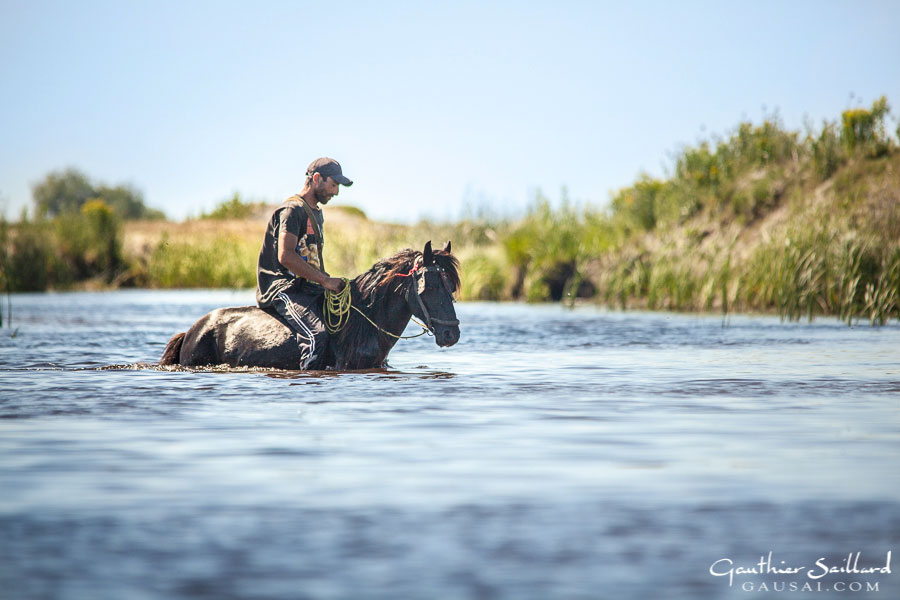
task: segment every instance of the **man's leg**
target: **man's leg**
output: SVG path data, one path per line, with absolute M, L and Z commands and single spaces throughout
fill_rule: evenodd
M 299 368 L 315 370 L 324 368 L 325 351 L 327 342 L 327 332 L 324 326 L 317 296 L 291 295 L 285 292 L 281 292 L 274 298 L 272 306 L 291 326 L 296 333 L 296 337 L 301 356 Z

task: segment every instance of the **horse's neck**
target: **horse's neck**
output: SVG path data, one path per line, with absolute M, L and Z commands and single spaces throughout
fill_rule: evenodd
M 386 293 L 374 301 L 370 308 L 367 304 L 363 310 L 372 321 L 382 329 L 398 336 L 404 331 L 412 315 L 406 299 L 401 294 L 393 293 Z M 391 340 L 391 348 L 398 339 L 383 334 L 380 336 Z
M 387 293 L 378 296 L 374 301 L 362 298 L 356 280 L 352 284 L 354 305 L 362 311 L 371 322 L 352 311 L 351 320 L 355 326 L 348 327 L 338 340 L 335 349 L 338 368 L 376 368 L 381 367 L 390 351 L 398 340 L 396 336 L 402 335 L 412 315 L 406 300 L 401 294 Z M 386 331 L 393 335 L 386 334 L 378 329 Z

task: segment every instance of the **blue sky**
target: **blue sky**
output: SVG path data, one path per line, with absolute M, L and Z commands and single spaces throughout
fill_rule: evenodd
M 376 219 L 454 218 L 482 204 L 505 214 L 524 208 L 538 189 L 555 199 L 564 185 L 573 200 L 605 204 L 611 191 L 630 184 L 643 171 L 662 176 L 679 146 L 731 130 L 742 120 L 758 121 L 776 108 L 786 126 L 801 130 L 806 119 L 815 125 L 885 94 L 900 115 L 900 1 L 597 2 L 331 2 L 81 1 L 0 0 L 0 207 L 13 219 L 31 202 L 31 185 L 51 171 L 73 166 L 105 184 L 131 183 L 143 192 L 147 203 L 179 219 L 210 209 L 236 191 L 249 199 L 276 202 L 300 190 L 306 165 L 317 156 L 334 156 L 356 183 L 335 201 L 359 206 Z

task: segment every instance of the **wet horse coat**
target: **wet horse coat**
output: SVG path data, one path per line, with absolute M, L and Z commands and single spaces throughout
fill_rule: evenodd
M 407 249 L 377 263 L 368 271 L 350 281 L 352 305 L 377 325 L 372 324 L 355 310 L 351 310 L 348 322 L 340 331 L 329 336 L 325 366 L 341 370 L 379 368 L 385 364 L 387 356 L 413 315 L 425 322 L 439 346 L 451 346 L 457 342 L 460 334 L 453 304 L 453 295 L 459 288 L 458 260 L 450 254 L 450 242 L 443 250 L 433 251 L 429 241 L 422 252 Z M 297 369 L 301 359 L 294 333 L 277 313 L 251 306 L 216 309 L 200 319 L 186 332 L 177 334 L 169 342 L 160 361 L 161 365 L 203 366 L 220 364 L 288 369 Z

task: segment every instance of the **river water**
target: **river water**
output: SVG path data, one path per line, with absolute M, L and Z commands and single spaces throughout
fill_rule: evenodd
M 847 326 L 831 319 L 789 324 L 770 317 L 678 315 L 508 304 L 460 303 L 461 342 L 440 350 L 428 336 L 398 343 L 385 372 L 305 374 L 296 372 L 164 370 L 152 367 L 169 338 L 215 307 L 253 303 L 252 291 L 126 291 L 12 296 L 12 328 L 0 330 L 0 598 L 190 598 L 428 598 L 741 598 L 772 595 L 900 597 L 900 574 L 879 571 L 900 548 L 900 327 Z M 829 567 L 880 572 L 823 573 Z

